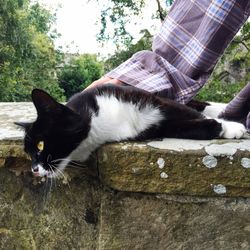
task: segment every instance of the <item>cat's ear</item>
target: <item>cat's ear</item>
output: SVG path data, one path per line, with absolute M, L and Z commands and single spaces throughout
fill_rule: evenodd
M 42 90 L 38 89 L 34 89 L 32 92 L 32 100 L 36 108 L 38 115 L 53 114 L 55 114 L 61 112 L 61 104 L 59 103 L 52 97 L 46 92 Z
M 31 127 L 32 123 L 28 122 L 14 122 L 14 124 L 19 126 L 25 130 L 26 131 Z

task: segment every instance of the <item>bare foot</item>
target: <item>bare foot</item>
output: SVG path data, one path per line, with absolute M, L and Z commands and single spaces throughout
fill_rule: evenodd
M 95 81 L 86 88 L 82 91 L 84 91 L 90 88 L 95 87 L 99 85 L 110 83 L 117 84 L 117 85 L 121 85 L 123 83 L 119 80 L 108 77 L 103 77 Z

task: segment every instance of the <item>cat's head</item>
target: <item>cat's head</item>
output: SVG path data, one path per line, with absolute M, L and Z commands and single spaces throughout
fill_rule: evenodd
M 79 144 L 84 137 L 84 133 L 82 123 L 82 117 L 69 108 L 57 102 L 47 93 L 38 89 L 32 90 L 32 99 L 37 111 L 37 118 L 35 122 L 31 123 L 15 123 L 18 125 L 22 126 L 25 130 L 24 146 L 25 152 L 30 155 L 32 162 L 32 171 L 35 176 L 39 176 L 56 177 L 64 170 L 69 160 L 68 156 Z

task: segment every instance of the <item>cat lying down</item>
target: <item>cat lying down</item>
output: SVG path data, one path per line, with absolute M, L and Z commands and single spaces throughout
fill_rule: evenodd
M 63 105 L 54 100 L 50 95 L 43 91 L 38 89 L 33 90 L 32 95 L 32 99 L 37 111 L 37 118 L 35 122 L 29 123 L 16 123 L 25 129 L 24 147 L 26 152 L 32 157 L 32 172 L 37 176 L 56 177 L 60 175 L 70 161 L 85 161 L 93 151 L 106 142 L 114 142 L 128 140 L 133 140 L 140 141 L 159 138 L 183 138 L 203 140 L 218 138 L 242 138 L 246 132 L 245 127 L 239 123 L 206 117 L 206 112 L 217 115 L 218 109 L 212 105 L 204 104 L 200 106 L 196 104 L 194 109 L 167 99 L 163 99 L 147 92 L 135 88 L 129 87 L 110 85 L 104 85 L 76 94 L 70 99 L 66 105 Z

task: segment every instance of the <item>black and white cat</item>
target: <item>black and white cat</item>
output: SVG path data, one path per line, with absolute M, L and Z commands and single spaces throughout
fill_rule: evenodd
M 70 161 L 85 161 L 93 151 L 106 142 L 111 142 L 129 140 L 135 140 L 139 141 L 166 137 L 177 138 L 202 139 L 225 138 L 242 138 L 246 132 L 245 127 L 239 123 L 207 118 L 200 111 L 207 111 L 214 112 L 213 105 L 208 107 L 208 104 L 201 106 L 194 102 L 189 104 L 192 108 L 167 99 L 163 99 L 147 92 L 131 87 L 108 85 L 104 85 L 76 94 L 70 99 L 65 106 L 57 102 L 48 94 L 41 90 L 35 89 L 32 93 L 32 99 L 37 111 L 37 120 L 32 123 L 21 123 L 17 124 L 24 127 L 26 132 L 24 141 L 25 151 L 32 157 L 32 170 L 35 176 L 57 177 L 66 167 Z

